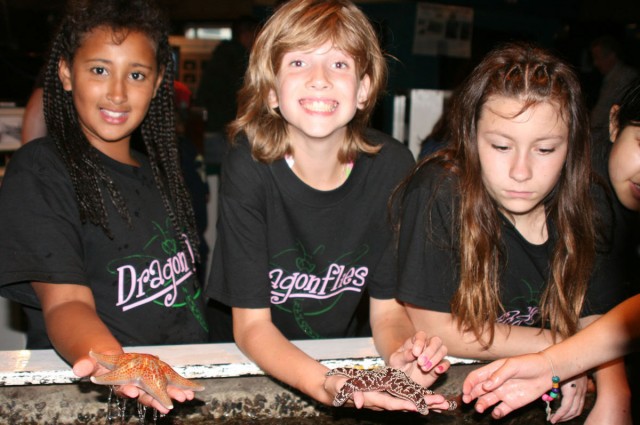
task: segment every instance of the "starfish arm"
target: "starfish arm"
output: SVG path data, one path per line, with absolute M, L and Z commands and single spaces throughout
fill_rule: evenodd
M 428 405 L 424 397 L 424 393 L 421 391 L 417 391 L 413 389 L 398 387 L 390 387 L 386 389 L 387 392 L 397 398 L 404 399 L 409 401 L 413 403 L 416 407 L 419 413 L 425 415 L 429 413 Z
M 353 377 L 348 379 L 334 398 L 333 405 L 336 406 L 341 406 L 352 396 L 354 392 L 371 392 L 375 391 L 380 392 L 385 390 L 385 384 L 379 379 L 379 375 L 370 371 L 366 374 L 361 374 L 362 376 Z
M 339 392 L 338 392 L 334 398 L 333 403 L 332 401 L 333 406 L 338 407 L 342 406 L 351 396 L 352 392 L 347 391 L 343 386 Z
M 206 388 L 203 386 L 183 377 L 176 372 L 169 366 L 165 364 L 167 367 L 163 367 L 163 371 L 167 380 L 169 384 L 183 390 L 202 391 Z
M 173 405 L 172 401 L 166 390 L 167 383 L 165 379 L 154 379 L 150 380 L 141 380 L 139 387 L 165 407 L 168 409 L 172 409 Z
M 89 356 L 96 360 L 100 364 L 108 369 L 113 370 L 117 365 L 120 359 L 121 355 L 109 355 L 90 351 Z
M 104 385 L 134 385 L 139 386 L 141 381 L 144 377 L 140 363 L 135 361 L 131 361 L 116 368 L 105 374 L 98 376 L 92 376 L 90 380 L 94 383 Z
M 358 387 L 354 385 L 353 380 L 358 378 L 351 378 L 345 382 L 345 383 L 341 388 L 334 398 L 333 405 L 337 407 L 342 406 L 352 395 L 355 391 L 359 391 Z
M 423 415 L 427 415 L 429 412 L 429 408 L 427 403 L 424 399 L 423 397 L 416 402 L 414 402 L 415 405 L 419 413 Z
M 139 382 L 137 380 L 127 376 L 117 373 L 110 372 L 106 374 L 98 376 L 94 376 L 90 377 L 91 382 L 101 385 L 132 385 L 139 386 Z
M 359 377 L 365 375 L 368 371 L 361 369 L 342 367 L 338 367 L 340 368 L 336 368 L 329 370 L 326 374 L 326 376 L 342 375 L 350 378 L 354 378 Z
M 423 387 L 414 381 L 406 374 L 402 371 L 397 369 L 388 368 L 384 377 L 387 392 L 395 397 L 407 400 L 412 402 L 420 413 L 424 415 L 429 414 L 428 404 L 425 399 L 425 395 L 434 393 L 432 391 Z

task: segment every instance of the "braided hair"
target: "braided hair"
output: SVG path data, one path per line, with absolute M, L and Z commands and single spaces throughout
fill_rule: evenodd
M 161 84 L 139 129 L 150 164 L 155 182 L 177 235 L 185 233 L 197 256 L 199 243 L 191 201 L 182 174 L 175 128 L 174 89 L 174 61 L 168 39 L 169 29 L 168 20 L 152 0 L 70 0 L 67 11 L 52 41 L 44 79 L 44 111 L 48 134 L 53 139 L 70 175 L 81 220 L 99 226 L 109 237 L 113 238 L 108 221 L 106 203 L 111 202 L 124 220 L 131 225 L 131 218 L 124 199 L 111 178 L 105 171 L 96 149 L 91 145 L 80 126 L 71 93 L 64 90 L 58 75 L 59 64 L 62 59 L 69 65 L 73 63 L 74 55 L 88 33 L 99 27 L 108 28 L 125 36 L 132 31 L 147 35 L 156 46 L 156 57 L 159 68 L 164 70 Z

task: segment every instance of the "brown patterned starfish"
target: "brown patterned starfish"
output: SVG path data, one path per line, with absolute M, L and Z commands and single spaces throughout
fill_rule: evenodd
M 419 413 L 425 415 L 429 413 L 428 405 L 424 397 L 427 395 L 435 394 L 431 390 L 418 384 L 410 378 L 402 371 L 398 369 L 386 367 L 370 370 L 343 367 L 330 370 L 326 375 L 328 376 L 337 375 L 342 375 L 349 378 L 336 395 L 333 401 L 333 406 L 341 406 L 357 391 L 363 392 L 370 391 L 376 391 L 380 392 L 385 391 L 393 396 L 413 402 Z M 456 401 L 448 401 L 449 405 L 448 410 L 454 410 L 458 407 Z
M 133 384 L 142 389 L 168 409 L 174 407 L 166 389 L 169 384 L 185 390 L 200 391 L 205 388 L 179 375 L 166 363 L 162 361 L 155 355 L 134 353 L 127 353 L 116 355 L 108 355 L 92 352 L 88 353 L 100 364 L 111 371 L 101 376 L 90 377 L 93 383 L 108 385 L 120 385 Z

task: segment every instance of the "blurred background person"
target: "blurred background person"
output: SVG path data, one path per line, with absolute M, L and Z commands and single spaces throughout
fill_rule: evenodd
M 593 64 L 603 77 L 597 100 L 591 111 L 591 124 L 593 140 L 597 143 L 608 138 L 609 113 L 613 105 L 619 103 L 626 87 L 638 76 L 638 71 L 623 61 L 621 46 L 617 39 L 609 35 L 605 35 L 595 39 L 590 46 Z
M 236 94 L 241 86 L 248 61 L 249 53 L 259 27 L 259 23 L 257 19 L 251 16 L 243 16 L 234 21 L 232 28 L 232 39 L 223 41 L 215 48 L 202 76 L 194 101 L 195 105 L 205 108 L 206 115 L 204 145 L 205 161 L 207 165 L 219 166 L 227 148 L 227 141 L 225 133 L 225 126 L 235 119 L 237 107 Z

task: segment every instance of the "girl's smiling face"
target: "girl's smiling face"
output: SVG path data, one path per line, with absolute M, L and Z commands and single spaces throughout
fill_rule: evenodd
M 316 141 L 330 140 L 341 144 L 344 139 L 347 125 L 355 116 L 357 109 L 361 108 L 368 96 L 370 79 L 365 75 L 361 80 L 357 74 L 355 61 L 350 55 L 334 47 L 330 41 L 309 50 L 287 52 L 283 57 L 277 72 L 276 86 L 269 96 L 270 106 L 278 108 L 288 125 L 290 141 L 295 144 L 297 140 Z
M 609 177 L 617 197 L 622 204 L 628 209 L 636 211 L 640 211 L 640 126 L 628 125 L 619 132 L 615 124 L 615 119 L 612 118 L 610 128 L 610 138 L 613 144 L 608 163 Z
M 120 33 L 115 33 L 109 28 L 97 28 L 87 34 L 74 55 L 72 64 L 61 61 L 59 67 L 59 75 L 64 89 L 71 92 L 81 128 L 91 144 L 108 155 L 110 149 L 109 145 L 120 142 L 129 142 L 132 133 L 142 122 L 162 79 L 162 73 L 158 68 L 156 60 L 156 47 L 149 37 L 139 32 L 129 32 L 123 40 Z

